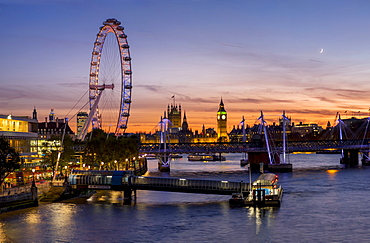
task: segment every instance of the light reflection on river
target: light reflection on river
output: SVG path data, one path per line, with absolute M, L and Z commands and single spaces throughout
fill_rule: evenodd
M 294 154 L 289 156 L 295 172 L 278 174 L 284 190 L 284 198 L 280 208 L 230 208 L 228 204 L 229 196 L 146 191 L 137 191 L 137 205 L 122 205 L 122 194 L 118 192 L 99 192 L 88 201 L 81 199 L 63 203 L 43 204 L 36 208 L 21 210 L 0 215 L 0 242 L 7 242 L 369 242 L 370 209 L 368 205 L 370 167 L 363 167 L 347 169 L 341 169 L 339 165 L 339 155 Z M 172 162 L 170 174 L 157 172 L 157 161 L 150 160 L 148 176 L 167 176 L 187 178 L 220 179 L 233 181 L 248 180 L 248 172 L 239 166 L 240 154 L 227 155 L 227 160 L 222 162 L 187 162 L 186 157 Z M 259 173 L 253 173 L 254 180 Z

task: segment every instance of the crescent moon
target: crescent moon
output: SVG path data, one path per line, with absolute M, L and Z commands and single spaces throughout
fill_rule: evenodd
M 319 54 L 323 53 L 324 49 L 322 47 L 319 53 L 321 53 Z

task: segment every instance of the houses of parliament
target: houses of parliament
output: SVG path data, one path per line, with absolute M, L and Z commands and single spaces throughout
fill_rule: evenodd
M 161 122 L 168 121 L 168 127 L 166 137 L 166 141 L 172 143 L 191 143 L 214 142 L 229 142 L 229 136 L 227 132 L 227 115 L 222 98 L 221 99 L 217 113 L 217 131 L 213 128 L 205 128 L 204 124 L 201 131 L 196 130 L 193 132 L 189 125 L 187 121 L 186 112 L 182 113 L 182 109 L 181 104 L 172 104 L 167 106 L 167 111 L 165 111 L 163 117 L 161 118 Z M 160 134 L 161 132 L 159 128 L 154 134 L 140 134 L 140 139 L 141 143 L 160 143 Z

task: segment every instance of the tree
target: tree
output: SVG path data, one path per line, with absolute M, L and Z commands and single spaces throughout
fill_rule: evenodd
M 60 157 L 59 161 L 58 170 L 62 171 L 63 165 L 67 165 L 67 163 L 71 161 L 71 159 L 75 153 L 73 148 L 75 143 L 74 142 L 70 136 L 66 135 L 63 140 L 63 144 L 61 144 L 62 140 L 62 136 L 58 135 L 52 135 L 50 138 L 43 143 L 43 148 L 42 146 L 41 150 L 44 155 L 44 159 L 43 162 L 45 166 L 50 166 L 53 172 L 56 170 L 56 166 L 58 155 L 60 152 Z
M 90 139 L 86 143 L 83 158 L 84 163 L 91 166 L 93 168 L 97 168 L 113 170 L 119 168 L 123 168 L 126 159 L 132 158 L 134 157 L 138 158 L 139 150 L 138 141 L 139 141 L 138 137 L 134 135 L 129 137 L 120 137 L 110 136 L 106 134 L 103 130 L 99 129 L 94 129 L 90 135 Z M 100 163 L 104 161 L 104 164 Z
M 0 137 L 0 185 L 2 185 L 6 177 L 11 173 L 20 168 L 20 158 L 19 153 L 15 151 L 15 149 L 11 147 L 8 141 L 4 137 Z

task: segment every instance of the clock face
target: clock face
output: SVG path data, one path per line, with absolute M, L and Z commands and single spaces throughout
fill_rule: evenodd
M 223 115 L 220 117 L 224 120 L 227 118 L 225 117 L 227 116 Z
M 217 119 L 220 119 L 220 116 L 218 114 Z

